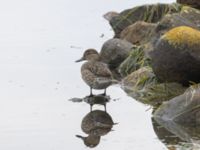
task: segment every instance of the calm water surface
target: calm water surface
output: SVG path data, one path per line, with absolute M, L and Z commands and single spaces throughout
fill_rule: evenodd
M 80 76 L 80 68 L 81 64 L 75 64 L 74 60 L 79 59 L 85 48 L 95 48 L 99 50 L 104 41 L 112 37 L 113 33 L 110 26 L 102 17 L 103 14 L 112 10 L 121 11 L 127 8 L 147 3 L 147 1 L 143 0 L 138 1 L 122 0 L 117 1 L 113 0 L 103 0 L 99 1 L 95 0 L 86 0 L 82 1 L 76 0 L 17 0 L 9 0 L 4 2 L 0 2 L 0 18 L 1 22 L 0 27 L 0 87 L 1 91 L 0 98 L 0 149 L 3 150 L 68 150 L 66 149 L 78 150 L 87 149 L 81 140 L 75 137 L 76 134 L 84 135 L 80 127 L 82 118 L 89 112 L 89 105 L 85 103 L 73 103 L 67 100 L 74 97 L 83 97 L 89 94 L 89 89 Z M 168 148 L 160 141 L 153 130 L 151 118 L 151 110 L 146 111 L 149 107 L 139 103 L 129 97 L 121 90 L 119 86 L 114 86 L 109 88 L 107 92 L 113 100 L 107 105 L 108 112 L 112 117 L 114 121 L 120 123 L 114 127 L 113 131 L 102 137 L 101 142 L 95 149 L 98 150 L 128 150 L 132 149 L 137 150 L 164 150 Z M 155 0 L 150 2 L 173 2 L 173 0 Z M 101 37 L 102 33 L 105 36 Z

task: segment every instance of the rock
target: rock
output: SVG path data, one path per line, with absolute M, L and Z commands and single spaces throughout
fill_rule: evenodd
M 151 81 L 151 83 L 153 79 L 156 83 L 155 78 L 155 76 L 151 68 L 149 67 L 143 67 L 133 72 L 125 78 L 123 79 L 122 84 L 123 82 L 123 87 L 128 93 L 133 91 L 134 88 L 141 89 L 145 86 L 143 85 L 149 81 Z
M 177 149 L 182 150 L 199 150 L 200 146 L 199 144 L 200 144 L 199 140 L 195 140 L 198 139 L 199 139 L 200 132 L 200 128 L 199 126 L 191 127 L 185 126 L 185 124 L 177 124 L 171 120 L 170 120 L 166 122 L 161 120 L 157 118 L 152 118 L 153 128 L 157 136 L 160 140 L 169 150 L 173 150 Z
M 198 0 L 177 0 L 177 4 L 178 3 L 191 6 L 192 7 L 200 9 L 200 1 Z
M 183 6 L 180 13 L 168 14 L 162 18 L 160 22 L 157 25 L 154 31 L 155 33 L 153 38 L 152 36 L 152 44 L 155 46 L 156 43 L 160 37 L 168 31 L 172 29 L 173 28 L 180 26 L 188 26 L 195 29 L 199 30 L 200 28 L 199 23 L 200 25 L 200 11 L 199 11 L 196 9 L 189 7 Z
M 184 141 L 185 143 L 185 140 L 181 138 L 180 138 L 172 132 L 171 132 L 166 128 L 162 125 L 160 125 L 152 116 L 152 125 L 155 133 L 160 141 L 165 145 L 166 145 L 166 148 L 167 146 L 169 150 L 171 150 L 170 147 L 176 147 L 174 146 L 179 145 L 183 143 Z
M 164 122 L 175 123 L 180 125 L 184 125 L 186 127 L 196 127 L 200 125 L 200 84 L 198 84 L 192 86 L 185 91 L 185 93 L 172 99 L 169 101 L 164 103 L 156 110 L 154 114 L 154 118 L 160 122 Z
M 115 37 L 119 37 L 122 30 L 123 30 L 130 25 L 133 24 L 138 21 L 143 21 L 151 23 L 155 23 L 159 21 L 167 14 L 171 14 L 173 13 L 180 12 L 181 8 L 182 5 L 175 3 L 173 4 L 164 4 L 146 5 L 140 6 L 125 10 L 120 13 L 116 16 L 111 18 L 111 19 L 109 22 L 113 29 L 115 33 Z
M 196 25 L 198 28 L 199 30 L 200 28 L 200 10 L 193 8 L 185 6 L 184 6 L 181 11 L 180 14 L 181 16 L 188 20 L 192 23 Z
M 137 70 L 142 67 L 146 66 L 150 66 L 150 59 L 146 56 L 145 55 L 145 49 L 144 51 L 145 47 L 143 46 L 137 46 L 133 47 L 131 52 L 129 56 L 123 61 L 119 67 L 119 69 L 118 69 L 121 76 L 124 77 L 133 72 Z
M 163 101 L 166 101 L 178 95 L 182 94 L 185 90 L 185 88 L 179 84 L 177 83 L 159 83 L 156 78 L 151 68 L 146 66 L 139 69 L 138 70 L 133 72 L 125 78 L 124 79 L 122 82 L 122 87 L 128 95 L 141 102 L 145 104 L 148 104 L 156 107 L 160 105 Z
M 123 39 L 128 41 L 132 43 L 133 44 L 137 45 L 140 44 L 138 45 L 144 44 L 150 41 L 152 36 L 154 35 L 154 32 L 153 32 L 156 26 L 157 25 L 153 23 L 149 23 L 142 21 L 137 21 L 137 22 L 129 26 L 122 31 L 120 35 L 120 39 Z
M 190 20 L 184 17 L 179 13 L 175 13 L 177 14 L 169 14 L 163 17 L 163 18 L 157 25 L 155 29 L 155 33 L 157 34 L 156 40 L 158 40 L 161 35 L 162 35 L 171 29 L 179 26 L 187 26 L 198 29 L 198 27 Z
M 196 83 L 200 82 L 200 31 L 194 29 L 186 26 L 181 26 L 172 29 L 163 35 L 158 41 L 155 46 L 154 50 L 150 52 L 153 70 L 157 77 L 161 82 L 178 82 L 184 85 L 188 85 L 191 81 Z
M 120 14 L 114 11 L 111 11 L 103 15 L 103 16 L 106 20 L 111 21 L 112 18 L 113 20 L 113 18 L 118 16 Z
M 102 62 L 108 64 L 111 69 L 115 69 L 117 67 L 128 57 L 131 50 L 133 46 L 132 44 L 124 40 L 122 40 L 114 38 L 107 41 L 103 44 L 100 54 Z
M 150 23 L 142 21 L 137 21 L 134 23 L 130 25 L 120 32 L 119 38 L 124 39 L 134 44 L 144 44 L 152 40 L 153 39 L 158 39 L 158 37 L 166 32 L 175 27 L 182 26 L 189 26 L 196 29 L 200 29 L 200 11 L 194 8 L 183 6 L 182 9 L 180 9 L 178 13 L 169 13 L 162 17 L 160 21 L 159 21 L 157 25 L 154 23 Z M 121 15 L 114 13 L 115 14 L 113 18 Z

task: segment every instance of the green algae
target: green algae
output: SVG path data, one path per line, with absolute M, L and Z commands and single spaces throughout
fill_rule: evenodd
M 136 22 L 137 21 L 143 21 L 151 23 L 155 23 L 159 21 L 167 14 L 169 14 L 176 13 L 181 11 L 182 5 L 176 3 L 170 4 L 161 4 L 157 3 L 159 4 L 138 6 L 131 9 L 126 10 L 120 13 L 119 16 L 113 18 L 110 23 L 112 27 L 116 34 L 116 37 L 118 37 L 121 31 L 127 27 L 128 26 Z
M 129 75 L 123 80 L 123 86 L 122 88 L 126 91 L 128 95 L 141 102 L 145 104 L 151 105 L 155 107 L 157 107 L 165 101 L 167 101 L 183 93 L 185 93 L 184 92 L 186 88 L 181 85 L 182 84 L 176 83 L 160 83 L 153 72 L 151 67 L 145 66 L 147 67 L 143 67 L 133 72 Z
M 119 71 L 122 76 L 126 76 L 134 71 L 135 71 L 140 68 L 146 66 L 150 66 L 150 59 L 145 56 L 144 47 L 142 46 L 135 46 L 127 59 L 125 59 L 125 61 L 120 65 L 119 70 Z

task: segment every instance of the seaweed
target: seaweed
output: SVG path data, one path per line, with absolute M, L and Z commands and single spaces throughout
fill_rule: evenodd
M 162 4 L 148 5 L 138 6 L 131 9 L 126 10 L 120 13 L 119 16 L 113 18 L 110 23 L 112 27 L 116 34 L 116 37 L 118 37 L 120 32 L 128 26 L 136 22 L 137 21 L 145 21 L 151 23 L 155 23 L 159 21 L 167 14 L 172 13 L 180 12 L 181 10 L 182 5 L 175 3 L 171 4 Z
M 122 88 L 126 91 L 128 95 L 141 102 L 145 104 L 151 105 L 155 107 L 157 107 L 165 101 L 167 101 L 185 92 L 186 88 L 187 87 L 183 87 L 181 84 L 177 83 L 160 83 L 153 72 L 151 67 L 147 66 L 145 67 L 138 69 L 140 70 L 135 71 L 128 76 L 123 80 L 123 86 Z
M 124 63 L 123 61 L 119 68 L 119 71 L 122 76 L 126 76 L 134 71 L 135 71 L 140 68 L 146 66 L 151 66 L 151 62 L 149 58 L 145 56 L 144 47 L 142 46 L 135 46 L 127 59 L 125 59 Z

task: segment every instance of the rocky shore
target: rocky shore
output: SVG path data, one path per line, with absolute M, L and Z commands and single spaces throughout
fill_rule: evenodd
M 158 121 L 159 119 L 166 120 L 166 118 L 173 120 L 175 116 L 176 123 L 183 123 L 183 121 L 197 123 L 200 121 L 194 117 L 200 115 L 200 61 L 200 2 L 197 0 L 177 0 L 177 3 L 169 4 L 155 4 L 139 6 L 125 10 L 119 13 L 115 12 L 109 12 L 103 16 L 109 21 L 109 22 L 115 34 L 113 38 L 105 42 L 102 47 L 100 54 L 103 62 L 107 63 L 114 74 L 116 79 L 121 80 L 122 88 L 128 95 L 145 104 L 153 106 L 154 110 L 154 116 Z

